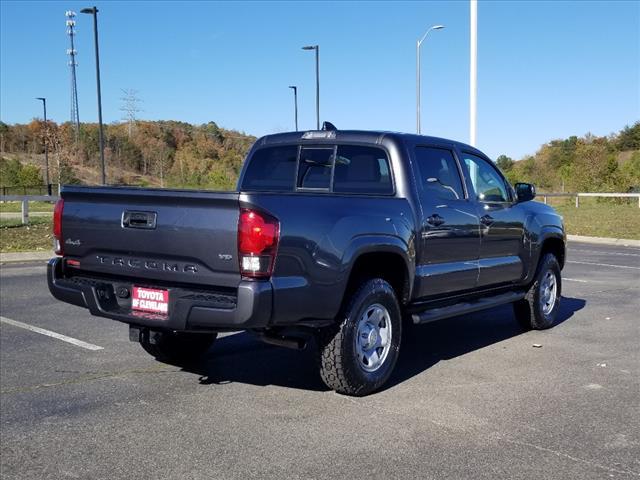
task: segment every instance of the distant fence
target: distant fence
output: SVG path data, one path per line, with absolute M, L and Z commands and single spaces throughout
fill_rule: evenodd
M 548 202 L 548 197 L 575 197 L 575 207 L 579 209 L 580 198 L 589 197 L 618 198 L 638 198 L 638 206 L 640 209 L 640 193 L 537 193 L 537 198 L 542 197 L 545 204 Z
M 51 195 L 59 190 L 58 184 L 51 184 L 47 185 L 27 186 L 0 186 L 0 193 L 2 196 L 11 195 Z
M 21 202 L 21 220 L 23 225 L 29 224 L 29 202 L 33 202 L 35 201 L 42 202 L 46 202 L 53 203 L 57 201 L 59 197 L 55 196 L 45 195 L 0 195 L 0 202 Z

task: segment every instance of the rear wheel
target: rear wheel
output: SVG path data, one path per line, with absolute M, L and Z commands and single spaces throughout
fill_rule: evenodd
M 530 287 L 525 298 L 514 303 L 514 312 L 519 323 L 526 329 L 545 329 L 551 327 L 555 322 L 560 307 L 561 289 L 561 271 L 556 257 L 552 254 L 545 254 L 540 261 L 534 282 Z
M 199 359 L 210 347 L 216 339 L 217 334 L 194 334 L 167 332 L 145 332 L 140 339 L 140 343 L 143 349 L 158 360 L 164 362 L 178 365 L 192 363 Z
M 339 393 L 357 396 L 363 396 L 380 388 L 388 379 L 392 372 L 398 357 L 402 330 L 401 313 L 394 290 L 385 280 L 377 278 L 364 282 L 356 292 L 347 300 L 346 305 L 337 319 L 338 323 L 321 331 L 319 337 L 320 371 L 322 379 L 327 386 Z

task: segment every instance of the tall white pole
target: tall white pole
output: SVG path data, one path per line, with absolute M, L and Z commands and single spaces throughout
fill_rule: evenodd
M 421 68 L 420 63 L 420 42 L 418 39 L 416 46 L 416 110 L 416 130 L 417 134 L 421 134 L 421 114 L 420 110 L 421 104 L 421 79 L 420 72 Z
M 470 123 L 470 143 L 472 146 L 476 146 L 477 131 L 477 0 L 470 0 L 470 115 L 469 119 Z

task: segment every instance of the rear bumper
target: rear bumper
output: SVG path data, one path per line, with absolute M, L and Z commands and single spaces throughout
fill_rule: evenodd
M 89 309 L 91 314 L 116 320 L 129 324 L 180 331 L 209 331 L 257 328 L 263 328 L 269 325 L 272 313 L 272 284 L 267 281 L 241 281 L 235 294 L 195 290 L 179 287 L 159 287 L 169 290 L 169 315 L 165 317 L 151 314 L 131 313 L 130 300 L 117 297 L 115 293 L 119 287 L 131 288 L 133 284 L 130 280 L 126 280 L 80 276 L 69 277 L 64 275 L 62 258 L 54 258 L 49 261 L 47 273 L 49 290 L 54 297 L 61 301 Z

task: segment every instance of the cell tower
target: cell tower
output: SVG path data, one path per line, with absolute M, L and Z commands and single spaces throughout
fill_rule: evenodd
M 77 67 L 76 56 L 77 52 L 74 47 L 75 27 L 76 23 L 75 19 L 76 13 L 73 11 L 69 10 L 64 13 L 67 18 L 66 23 L 67 30 L 66 32 L 70 39 L 70 48 L 66 50 L 69 57 L 68 64 L 70 68 L 71 92 L 71 117 L 70 119 L 74 126 L 76 143 L 78 141 L 80 129 L 78 106 L 77 86 L 76 75 L 76 65 Z

